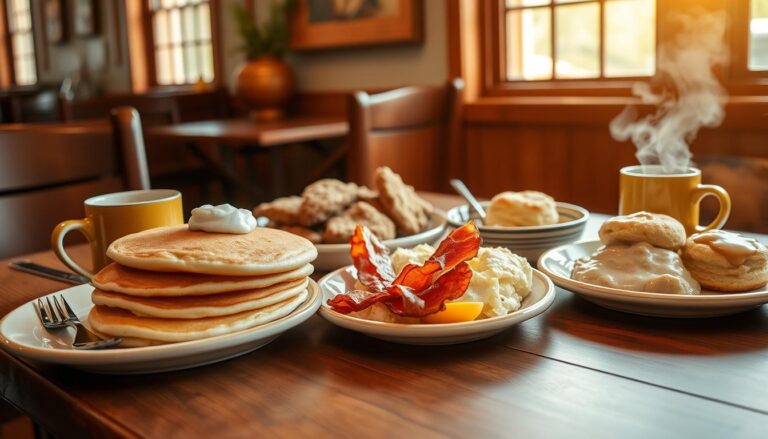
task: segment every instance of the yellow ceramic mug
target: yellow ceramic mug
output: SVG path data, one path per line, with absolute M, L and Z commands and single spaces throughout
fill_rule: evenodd
M 110 262 L 106 256 L 107 247 L 117 239 L 129 234 L 157 227 L 183 224 L 183 211 L 181 194 L 174 190 L 156 189 L 121 192 L 97 196 L 87 199 L 84 203 L 86 218 L 79 220 L 69 220 L 58 224 L 52 232 L 51 241 L 53 250 L 62 262 L 74 271 L 90 278 L 98 271 Z M 91 247 L 93 271 L 89 271 L 75 263 L 66 253 L 63 243 L 64 236 L 71 230 L 80 231 L 88 240 Z
M 728 194 L 721 186 L 701 184 L 701 170 L 690 167 L 686 172 L 677 174 L 665 174 L 661 165 L 640 165 L 622 168 L 620 172 L 620 190 L 619 215 L 625 215 L 641 211 L 645 211 L 670 215 L 682 223 L 689 235 L 693 233 L 711 229 L 720 229 L 726 222 L 731 212 L 731 202 Z M 699 223 L 699 204 L 703 198 L 710 195 L 718 198 L 720 205 L 719 213 L 712 223 L 702 227 Z

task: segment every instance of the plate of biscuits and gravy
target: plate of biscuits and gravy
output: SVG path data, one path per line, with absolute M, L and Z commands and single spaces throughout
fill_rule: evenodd
M 687 236 L 682 224 L 670 216 L 645 212 L 638 212 L 629 215 L 613 217 L 603 223 L 599 231 L 600 241 L 587 242 L 565 245 L 548 251 L 538 260 L 538 267 L 559 286 L 603 307 L 630 313 L 660 317 L 698 318 L 728 315 L 750 310 L 768 302 L 768 249 L 755 239 L 735 233 L 721 230 L 708 230 Z

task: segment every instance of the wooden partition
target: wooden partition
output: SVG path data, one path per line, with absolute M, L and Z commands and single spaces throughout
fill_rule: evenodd
M 570 98 L 567 102 L 536 105 L 525 102 L 514 104 L 507 101 L 502 105 L 491 102 L 468 104 L 465 109 L 464 176 L 469 186 L 481 197 L 490 197 L 501 191 L 533 189 L 545 192 L 560 200 L 578 204 L 592 211 L 612 214 L 617 212 L 619 169 L 624 166 L 637 164 L 634 144 L 612 140 L 608 127 L 610 120 L 624 109 L 620 102 L 589 103 L 586 98 Z M 768 167 L 764 164 L 768 157 L 768 99 L 745 100 L 734 97 L 726 109 L 726 119 L 722 126 L 714 129 L 702 128 L 691 147 L 695 163 L 703 168 L 703 181 L 723 185 L 733 197 L 733 215 L 728 227 L 764 232 L 768 230 Z M 703 217 L 711 217 L 718 206 L 709 199 L 704 205 Z

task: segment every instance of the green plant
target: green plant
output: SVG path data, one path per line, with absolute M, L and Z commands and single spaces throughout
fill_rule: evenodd
M 271 55 L 281 57 L 287 52 L 290 34 L 288 16 L 296 4 L 296 0 L 272 0 L 268 19 L 260 27 L 241 4 L 234 4 L 233 9 L 233 14 L 238 24 L 239 33 L 244 43 L 238 49 L 244 52 L 247 58 L 251 59 L 266 55 Z

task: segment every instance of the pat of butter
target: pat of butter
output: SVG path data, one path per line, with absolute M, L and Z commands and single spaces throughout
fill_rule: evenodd
M 223 204 L 218 206 L 204 205 L 192 210 L 192 215 L 188 224 L 190 230 L 218 233 L 243 234 L 252 232 L 257 226 L 257 221 L 250 210 L 242 209 L 237 208 L 228 204 Z

